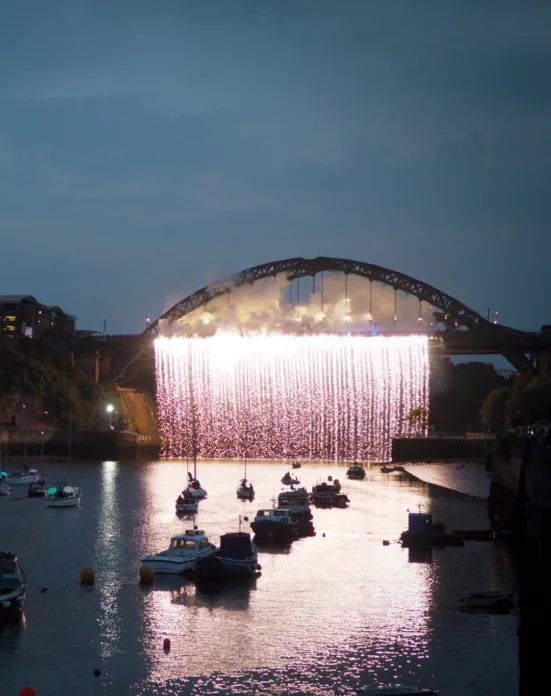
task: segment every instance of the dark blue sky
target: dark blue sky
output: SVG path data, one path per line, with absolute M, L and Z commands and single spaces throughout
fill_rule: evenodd
M 551 321 L 549 261 L 551 257 L 551 6 L 550 2 L 361 1 L 287 0 L 218 2 L 83 0 L 5 0 L 0 6 L 0 293 L 29 293 L 78 315 L 80 328 L 101 329 L 104 317 L 111 331 L 141 331 L 146 313 L 154 315 L 206 282 L 249 266 L 285 257 L 328 255 L 359 259 L 402 271 L 436 286 L 477 309 L 499 309 L 502 322 L 529 330 Z

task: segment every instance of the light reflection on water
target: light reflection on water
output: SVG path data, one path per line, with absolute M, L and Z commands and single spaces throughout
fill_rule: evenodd
M 375 467 L 364 481 L 347 481 L 343 467 L 306 464 L 297 472 L 308 489 L 322 475 L 337 475 L 352 503 L 348 510 L 314 510 L 315 537 L 297 541 L 289 548 L 260 549 L 263 575 L 248 587 L 230 587 L 216 593 L 203 593 L 191 582 L 159 577 L 151 590 L 138 587 L 137 572 L 143 555 L 167 548 L 170 536 L 194 525 L 192 519 L 178 519 L 173 504 L 186 479 L 186 462 L 125 463 L 105 462 L 101 465 L 73 464 L 70 478 L 83 489 L 82 511 L 49 510 L 17 493 L 13 500 L 0 502 L 0 545 L 17 551 L 30 578 L 51 588 L 45 595 L 30 591 L 26 609 L 26 626 L 0 628 L 0 667 L 5 693 L 17 692 L 25 682 L 33 685 L 41 696 L 69 692 L 146 695 L 252 693 L 351 693 L 361 685 L 402 683 L 441 687 L 443 696 L 476 693 L 478 687 L 507 696 L 517 693 L 515 616 L 466 615 L 458 610 L 457 597 L 473 589 L 511 587 L 513 574 L 506 551 L 486 543 L 468 542 L 464 548 L 435 549 L 431 559 L 416 556 L 394 543 L 407 522 L 407 509 L 426 504 L 451 528 L 487 526 L 485 503 L 393 475 L 381 475 Z M 286 469 L 281 463 L 249 462 L 247 471 L 258 493 L 254 503 L 236 500 L 235 489 L 243 471 L 241 463 L 199 463 L 199 477 L 210 495 L 201 504 L 195 523 L 216 543 L 223 532 L 239 529 L 239 514 L 251 517 L 282 489 L 279 480 Z M 81 567 L 93 564 L 98 574 L 94 589 L 81 588 L 77 582 Z M 465 686 L 481 672 L 498 649 L 496 659 L 474 685 Z M 104 673 L 98 681 L 89 675 L 97 663 Z M 171 639 L 171 651 L 163 651 L 164 637 Z

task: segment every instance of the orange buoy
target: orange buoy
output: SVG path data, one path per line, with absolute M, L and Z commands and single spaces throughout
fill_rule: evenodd
M 36 692 L 34 688 L 29 686 L 26 686 L 22 688 L 20 692 L 20 696 L 36 696 Z
M 93 672 L 94 676 L 99 677 L 101 674 L 101 670 L 99 667 L 95 667 L 93 670 Z
M 165 638 L 163 642 L 163 647 L 166 651 L 170 650 L 171 644 L 171 642 L 169 638 Z
M 81 584 L 93 584 L 95 580 L 95 570 L 92 568 L 82 568 L 80 575 L 80 580 Z

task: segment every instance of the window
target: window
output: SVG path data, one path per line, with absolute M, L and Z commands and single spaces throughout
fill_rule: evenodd
M 5 330 L 9 332 L 14 332 L 16 331 L 16 327 L 15 326 L 11 324 L 7 324 L 5 327 Z
M 10 322 L 15 322 L 16 320 L 16 316 L 14 315 L 5 315 L 4 317 L 4 321 L 5 323 Z

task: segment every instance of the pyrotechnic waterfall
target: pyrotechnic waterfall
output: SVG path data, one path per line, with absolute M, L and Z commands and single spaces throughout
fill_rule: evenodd
M 289 459 L 389 461 L 392 437 L 398 433 L 424 432 L 426 425 L 408 417 L 414 408 L 428 408 L 429 359 L 427 338 L 422 336 L 388 337 L 258 335 L 245 337 L 221 334 L 208 338 L 160 338 L 155 341 L 158 416 L 163 457 L 192 456 L 195 445 L 198 457 L 216 458 Z

